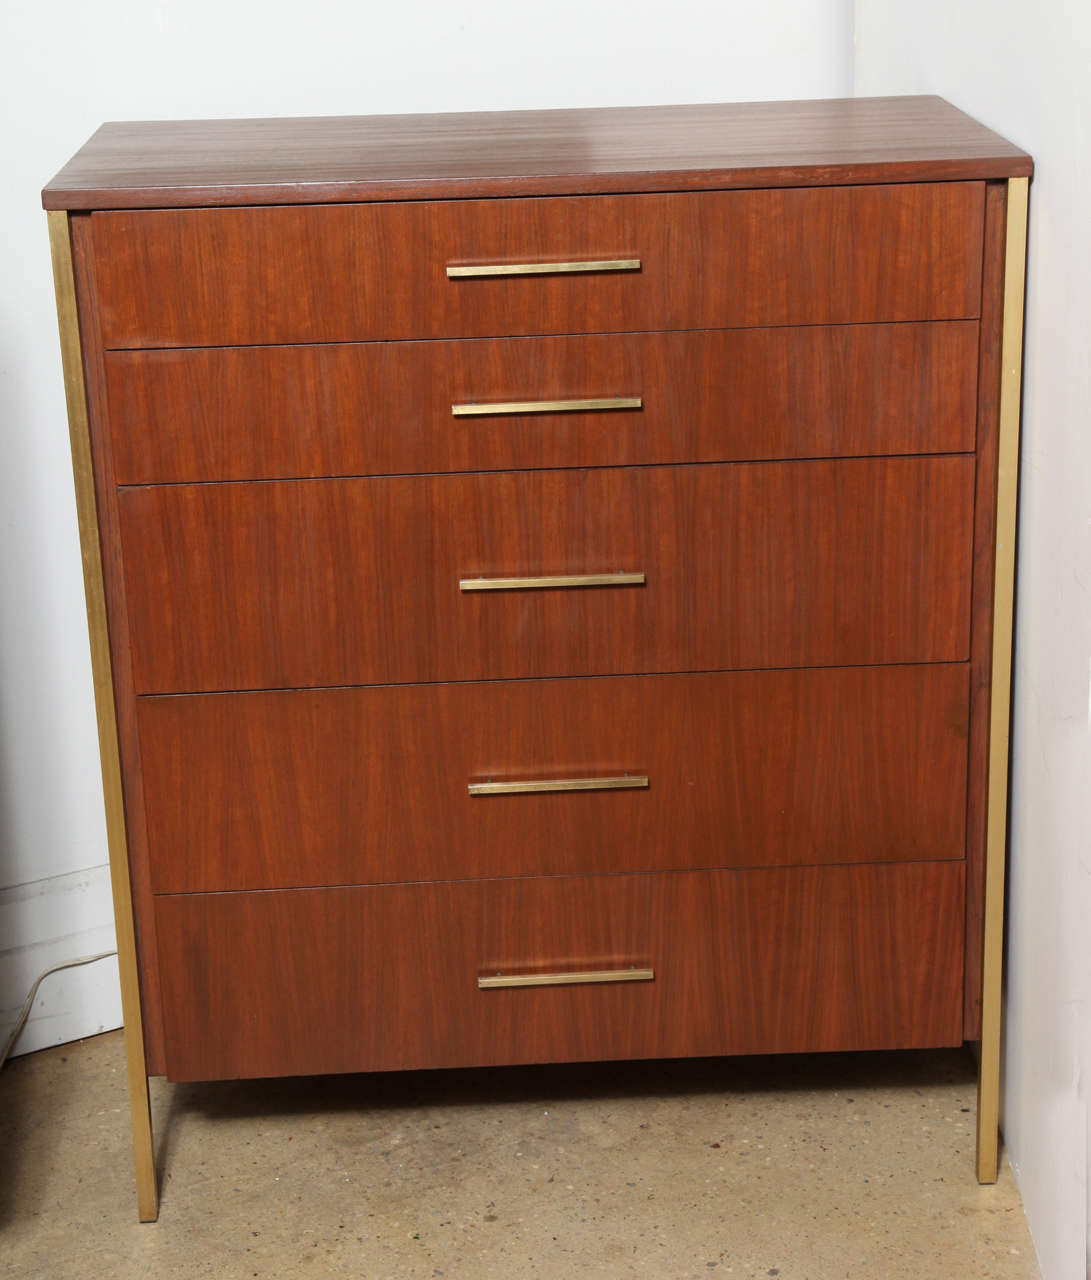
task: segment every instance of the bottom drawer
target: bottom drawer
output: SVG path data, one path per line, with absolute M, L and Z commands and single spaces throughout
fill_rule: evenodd
M 168 1076 L 183 1080 L 629 1058 L 928 1047 L 961 1043 L 964 865 L 949 862 L 500 880 L 159 897 L 156 906 Z M 480 988 L 480 978 L 621 971 L 631 980 L 634 968 L 654 971 L 652 980 Z

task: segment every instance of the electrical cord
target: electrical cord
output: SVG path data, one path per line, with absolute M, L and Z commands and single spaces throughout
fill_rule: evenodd
M 117 951 L 113 950 L 82 957 L 57 964 L 43 971 L 34 982 L 17 1018 L 14 1026 L 0 1054 L 0 1070 L 2 1070 L 23 1030 L 32 1008 L 42 981 L 52 974 L 62 970 L 88 964 L 117 955 Z

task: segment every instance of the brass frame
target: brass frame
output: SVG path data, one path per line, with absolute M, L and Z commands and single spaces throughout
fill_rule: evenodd
M 66 211 L 49 211 L 47 215 L 53 269 L 87 611 L 118 955 L 139 1218 L 141 1222 L 154 1222 L 158 1215 L 158 1192 L 154 1156 L 125 817 L 109 637 L 79 321 L 74 276 L 69 217 Z
M 981 1039 L 978 1089 L 976 1164 L 978 1182 L 991 1184 L 997 1180 L 999 1160 L 999 1093 L 1001 1042 L 1004 906 L 1011 698 L 1016 516 L 1018 477 L 1028 191 L 1028 178 L 1011 178 L 1007 185 L 1006 232 L 1001 360 L 990 717 L 989 732 Z
M 1029 179 L 1013 177 L 1007 184 L 1006 234 L 1000 401 L 986 850 L 981 1048 L 978 1087 L 976 1166 L 980 1183 L 996 1182 L 998 1171 L 1003 935 L 1011 697 L 1011 673 L 1027 214 Z M 154 1222 L 158 1215 L 158 1190 L 155 1165 L 112 670 L 83 363 L 68 212 L 47 211 L 85 590 L 120 978 L 139 1221 Z M 521 272 L 537 274 L 552 270 L 635 270 L 639 262 L 524 265 Z M 450 277 L 518 273 L 519 266 L 447 269 Z M 496 589 L 499 583 L 464 579 L 462 590 Z M 492 985 L 529 985 L 523 978 L 483 980 Z M 582 974 L 552 980 L 579 981 Z M 537 975 L 539 986 L 548 976 Z

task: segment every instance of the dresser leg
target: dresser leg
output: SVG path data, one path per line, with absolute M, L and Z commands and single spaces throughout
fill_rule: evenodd
M 978 1086 L 976 1167 L 977 1181 L 982 1184 L 991 1184 L 997 1182 L 999 1162 L 999 1044 L 995 1054 L 987 1051 L 983 1040 L 981 1047 Z
M 981 1046 L 979 1072 L 977 1137 L 977 1178 L 983 1184 L 997 1181 L 999 1153 L 999 1092 L 1001 1037 L 1004 895 L 1006 850 L 1017 488 L 1018 480 L 1023 323 L 1028 187 L 1028 178 L 1013 178 L 1008 181 L 999 423 L 993 635 L 990 717 Z
M 116 933 L 140 1221 L 154 1221 L 158 1214 L 158 1197 L 154 1161 L 138 967 L 112 669 L 82 349 L 77 306 L 69 218 L 62 210 L 47 213 L 53 269 L 79 528 L 101 764 L 108 849 Z
M 134 1160 L 139 1221 L 143 1223 L 156 1221 L 158 1216 L 158 1186 L 155 1164 L 148 1081 L 141 1062 L 129 1062 L 129 1088 Z

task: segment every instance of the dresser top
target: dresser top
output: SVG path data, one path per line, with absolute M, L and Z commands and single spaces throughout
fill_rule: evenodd
M 44 208 L 75 210 L 338 202 L 368 200 L 490 197 L 1001 178 L 1031 175 L 1031 157 L 939 97 L 911 97 L 388 116 L 108 123 L 102 126 L 42 192 Z

